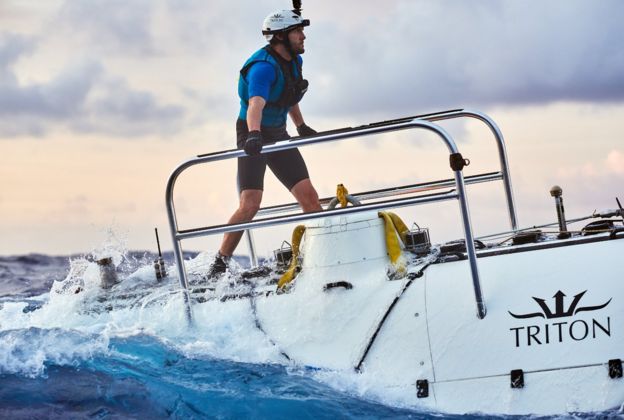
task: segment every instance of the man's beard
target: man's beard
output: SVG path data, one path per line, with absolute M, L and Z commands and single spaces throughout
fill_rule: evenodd
M 292 51 L 296 54 L 303 54 L 305 51 L 305 49 L 303 45 L 296 47 L 291 45 L 291 47 Z

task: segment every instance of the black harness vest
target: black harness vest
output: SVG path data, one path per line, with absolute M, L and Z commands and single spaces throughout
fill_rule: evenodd
M 268 106 L 283 108 L 289 108 L 300 102 L 308 88 L 308 81 L 302 77 L 302 65 L 296 57 L 290 62 L 284 59 L 268 45 L 263 48 L 272 58 L 274 62 L 270 60 L 263 60 L 272 64 L 276 73 L 276 79 L 271 87 L 275 87 L 279 80 L 278 70 L 284 79 L 284 84 L 282 92 L 280 96 L 277 100 L 267 102 Z M 256 61 L 252 61 L 241 69 L 241 75 L 245 77 L 249 69 Z M 296 74 L 294 74 L 294 67 L 296 68 Z M 277 63 L 279 70 L 275 65 Z M 294 60 L 295 66 L 292 65 Z

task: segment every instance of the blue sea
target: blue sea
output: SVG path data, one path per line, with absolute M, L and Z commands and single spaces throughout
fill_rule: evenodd
M 86 293 L 90 281 L 97 281 L 93 263 L 89 256 L 60 257 L 35 254 L 0 258 L 0 419 L 90 418 L 103 419 L 134 418 L 255 418 L 260 419 L 379 418 L 418 419 L 441 418 L 484 418 L 476 415 L 452 416 L 394 406 L 366 393 L 348 380 L 328 373 L 285 365 L 270 344 L 245 321 L 245 311 L 223 314 L 216 309 L 211 315 L 211 322 L 193 329 L 186 327 L 181 299 L 168 289 L 150 290 L 154 255 L 134 252 L 115 256 L 118 273 L 127 285 L 123 305 L 115 301 L 119 296 L 104 298 Z M 621 412 L 613 411 L 573 417 L 578 418 L 614 418 L 623 416 Z

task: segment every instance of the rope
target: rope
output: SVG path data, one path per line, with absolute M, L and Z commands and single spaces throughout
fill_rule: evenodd
M 282 275 L 278 282 L 278 290 L 283 288 L 294 279 L 295 275 L 295 271 L 297 267 L 298 263 L 298 257 L 300 249 L 300 243 L 306 228 L 304 225 L 297 225 L 293 231 L 292 236 L 292 255 L 290 265 L 286 272 Z
M 339 202 L 343 208 L 347 206 L 348 202 L 355 206 L 362 204 L 358 199 L 351 195 L 343 184 L 338 184 L 337 186 L 336 197 L 332 198 L 329 203 L 327 209 L 334 209 Z
M 406 235 L 409 230 L 399 216 L 391 212 L 381 211 L 377 215 L 384 220 L 385 237 L 387 252 L 398 279 L 402 277 L 406 274 L 406 264 L 405 260 L 400 258 L 402 254 L 402 247 L 399 241 L 400 238 L 404 248 Z
M 347 206 L 348 201 L 347 200 L 348 191 L 346 188 L 343 184 L 338 184 L 337 187 L 336 197 L 340 203 L 343 208 Z

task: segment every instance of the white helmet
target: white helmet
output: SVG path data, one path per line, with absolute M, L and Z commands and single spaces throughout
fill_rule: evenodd
M 279 10 L 270 14 L 264 19 L 262 32 L 268 42 L 273 38 L 273 34 L 278 33 L 284 33 L 296 28 L 301 27 L 309 26 L 311 22 L 307 19 L 302 19 L 300 15 L 293 10 Z

